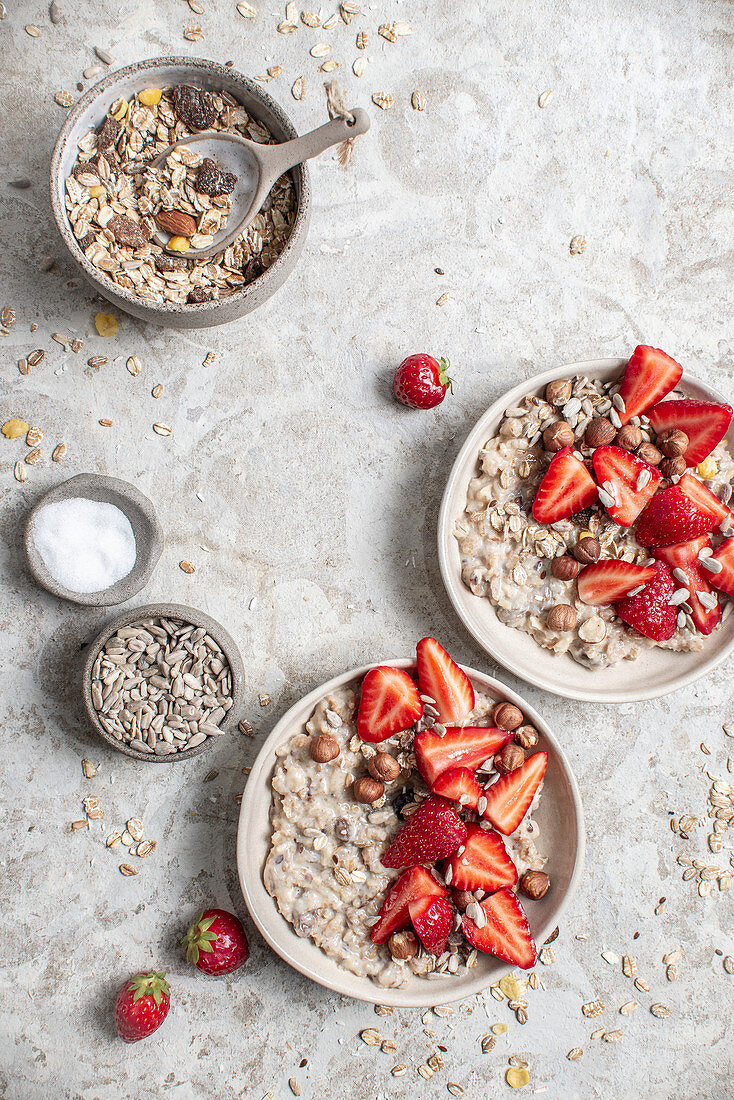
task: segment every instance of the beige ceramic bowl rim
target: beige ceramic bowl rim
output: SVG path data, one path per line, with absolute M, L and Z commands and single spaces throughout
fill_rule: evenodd
M 310 204 L 310 180 L 306 163 L 296 167 L 302 172 L 301 192 L 297 195 L 296 216 L 290 236 L 279 256 L 256 280 L 225 298 L 203 303 L 167 304 L 142 300 L 127 289 L 100 278 L 98 271 L 81 250 L 71 230 L 64 205 L 60 198 L 59 177 L 64 149 L 79 119 L 87 107 L 125 79 L 142 71 L 179 66 L 190 69 L 194 75 L 199 69 L 223 75 L 240 83 L 270 111 L 276 116 L 291 138 L 298 137 L 298 131 L 290 118 L 278 102 L 254 82 L 235 69 L 204 58 L 173 56 L 146 59 L 113 71 L 95 84 L 76 102 L 67 115 L 55 143 L 50 162 L 50 193 L 52 209 L 57 226 L 73 260 L 83 269 L 90 280 L 104 292 L 112 287 L 115 294 L 132 303 L 166 315 L 182 313 L 213 314 L 224 302 L 233 303 L 249 293 L 256 286 L 264 290 L 280 273 L 280 267 L 287 262 L 300 237 L 304 222 L 308 221 Z
M 118 629 L 151 617 L 175 618 L 205 629 L 219 645 L 228 661 L 232 677 L 232 707 L 220 726 L 226 736 L 230 734 L 237 722 L 237 714 L 241 710 L 244 688 L 244 667 L 238 646 L 225 627 L 210 615 L 188 605 L 169 603 L 163 601 L 128 609 L 113 616 L 101 629 L 87 647 L 82 673 L 81 692 L 87 718 L 100 737 L 120 753 L 145 763 L 162 764 L 174 764 L 189 760 L 207 750 L 217 738 L 208 737 L 204 742 L 194 748 L 162 756 L 142 752 L 116 740 L 99 722 L 91 697 L 91 673 L 94 662 L 101 648 Z
M 262 869 L 269 846 L 267 839 L 260 842 L 253 826 L 256 821 L 268 834 L 272 791 L 270 782 L 275 760 L 275 748 L 303 728 L 304 720 L 296 715 L 309 712 L 330 692 L 363 677 L 376 663 L 414 670 L 416 658 L 391 658 L 347 671 L 318 686 L 295 703 L 279 720 L 261 748 L 251 770 L 242 800 L 239 818 L 236 853 L 238 874 L 244 898 L 253 921 L 266 942 L 285 962 L 313 981 L 342 995 L 371 1003 L 402 1007 L 425 1007 L 462 999 L 475 994 L 498 980 L 502 973 L 473 977 L 471 970 L 455 977 L 452 983 L 424 981 L 419 994 L 398 988 L 383 988 L 369 979 L 338 968 L 343 980 L 331 980 L 299 958 L 300 946 L 304 941 L 296 935 L 290 923 L 279 913 L 276 903 L 267 893 L 262 882 Z M 557 738 L 541 715 L 520 696 L 500 681 L 462 664 L 463 670 L 477 686 L 520 707 L 529 721 L 541 732 L 568 785 L 575 822 L 573 871 L 566 892 L 559 900 L 535 937 L 540 945 L 567 911 L 583 871 L 585 855 L 585 830 L 583 808 L 577 782 L 569 762 Z M 257 875 L 248 873 L 246 854 L 257 864 Z M 513 968 L 508 965 L 503 973 L 509 973 Z
M 550 381 L 578 374 L 607 379 L 627 365 L 628 358 L 613 357 L 564 364 L 547 370 L 520 383 L 495 400 L 472 428 L 455 459 L 445 487 L 438 519 L 438 555 L 442 579 L 455 610 L 467 629 L 484 650 L 504 668 L 534 686 L 560 696 L 588 702 L 623 703 L 657 698 L 690 684 L 708 673 L 734 650 L 734 632 L 727 642 L 716 634 L 704 643 L 704 649 L 710 644 L 712 653 L 686 673 L 668 677 L 664 683 L 649 682 L 630 689 L 624 686 L 633 670 L 650 652 L 665 655 L 666 664 L 685 655 L 665 650 L 648 650 L 635 662 L 622 662 L 616 666 L 618 685 L 610 690 L 594 687 L 594 672 L 583 668 L 566 655 L 553 657 L 557 664 L 554 675 L 541 673 L 533 662 L 532 652 L 515 657 L 509 652 L 511 635 L 520 635 L 531 643 L 536 655 L 545 652 L 527 634 L 502 625 L 493 614 L 491 627 L 477 623 L 477 603 L 490 605 L 484 598 L 473 595 L 461 580 L 458 547 L 453 531 L 455 521 L 462 512 L 461 502 L 468 484 L 465 467 L 473 455 L 475 461 L 494 421 L 498 421 L 505 409 L 516 405 L 528 394 L 541 392 Z M 715 390 L 685 371 L 678 386 L 686 392 L 692 389 L 708 400 L 723 402 L 727 400 Z M 562 673 L 570 664 L 586 673 L 589 679 L 588 688 L 567 686 Z M 734 430 L 733 424 L 729 434 L 730 441 Z

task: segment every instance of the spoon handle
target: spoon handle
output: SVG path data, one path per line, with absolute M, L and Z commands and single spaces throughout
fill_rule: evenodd
M 363 134 L 369 130 L 370 122 L 368 113 L 359 107 L 351 110 L 355 122 L 349 123 L 343 119 L 333 120 L 299 137 L 277 145 L 265 146 L 267 158 L 267 171 L 273 182 L 292 167 L 316 156 L 333 146 L 353 137 Z

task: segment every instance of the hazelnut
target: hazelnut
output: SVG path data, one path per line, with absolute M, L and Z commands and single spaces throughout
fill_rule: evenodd
M 539 736 L 538 732 L 532 725 L 524 725 L 514 731 L 514 741 L 524 749 L 529 749 L 534 747 L 538 744 Z
M 652 443 L 644 442 L 639 446 L 637 453 L 641 459 L 651 465 L 656 466 L 660 463 L 662 456 L 660 451 Z
M 510 741 L 494 758 L 494 764 L 497 771 L 502 775 L 515 770 L 523 764 L 525 760 L 525 755 L 522 747 Z
M 546 617 L 546 626 L 551 630 L 563 632 L 571 630 L 575 628 L 577 621 L 577 614 L 575 610 L 571 605 L 561 604 L 551 608 Z
M 513 704 L 507 702 L 503 702 L 496 705 L 493 712 L 492 721 L 495 727 L 508 731 L 514 730 L 523 723 L 524 717 L 520 709 Z
M 382 752 L 378 752 L 368 761 L 367 768 L 368 772 L 374 779 L 382 781 L 383 783 L 395 780 L 401 774 L 401 768 L 396 759 L 387 753 Z
M 551 571 L 554 577 L 565 581 L 572 580 L 577 576 L 581 568 L 579 563 L 572 557 L 568 555 L 563 555 L 554 559 L 551 566 Z
M 472 892 L 464 890 L 454 890 L 452 896 L 456 907 L 460 912 L 464 912 L 468 906 L 476 900 Z
M 340 754 L 340 750 L 338 742 L 333 737 L 323 734 L 311 739 L 309 747 L 309 751 L 313 760 L 318 763 L 324 763 L 333 760 Z
M 658 467 L 664 478 L 672 478 L 680 475 L 684 473 L 686 469 L 686 462 L 684 456 L 680 455 L 672 458 L 664 458 Z
M 657 446 L 664 456 L 671 458 L 675 458 L 684 454 L 689 444 L 689 438 L 686 433 L 678 429 L 671 429 L 663 432 L 657 437 Z
M 371 804 L 377 801 L 384 794 L 384 784 L 373 778 L 365 776 L 356 780 L 353 785 L 353 793 L 356 801 L 367 804 Z
M 601 550 L 600 544 L 598 540 L 592 536 L 585 536 L 581 535 L 573 550 L 573 554 L 576 560 L 583 565 L 596 562 L 600 556 Z
M 543 434 L 543 443 L 546 451 L 556 452 L 566 447 L 574 445 L 574 430 L 564 421 L 559 421 L 546 428 Z
M 638 426 L 631 425 L 625 425 L 618 433 L 615 440 L 615 444 L 619 447 L 631 452 L 636 451 L 642 442 L 642 433 Z
M 605 418 L 601 417 L 592 420 L 586 428 L 585 437 L 585 441 L 588 447 L 594 448 L 611 443 L 617 433 L 610 421 Z
M 527 870 L 521 877 L 519 885 L 520 890 L 529 898 L 533 900 L 538 900 L 545 896 L 550 887 L 550 878 L 546 873 L 536 870 Z
M 565 405 L 572 395 L 572 381 L 562 379 L 553 381 L 547 384 L 545 391 L 545 400 L 550 404 L 557 407 Z
M 412 930 L 404 930 L 392 934 L 387 941 L 388 947 L 392 956 L 394 959 L 403 960 L 411 958 L 418 954 L 419 946 L 418 939 Z

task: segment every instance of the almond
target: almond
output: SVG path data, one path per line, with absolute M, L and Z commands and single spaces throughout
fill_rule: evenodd
M 186 237 L 190 237 L 195 233 L 197 228 L 195 219 L 188 214 L 181 211 L 162 211 L 155 215 L 156 224 L 163 230 L 175 236 Z

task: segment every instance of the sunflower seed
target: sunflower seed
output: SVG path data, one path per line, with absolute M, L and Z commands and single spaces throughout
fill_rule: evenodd
M 650 1006 L 650 1013 L 657 1018 L 666 1018 L 671 1015 L 671 1011 L 669 1007 L 659 1001 Z
M 699 559 L 703 568 L 715 575 L 721 573 L 723 569 L 722 564 L 715 558 L 708 557 L 701 559 L 699 554 Z

